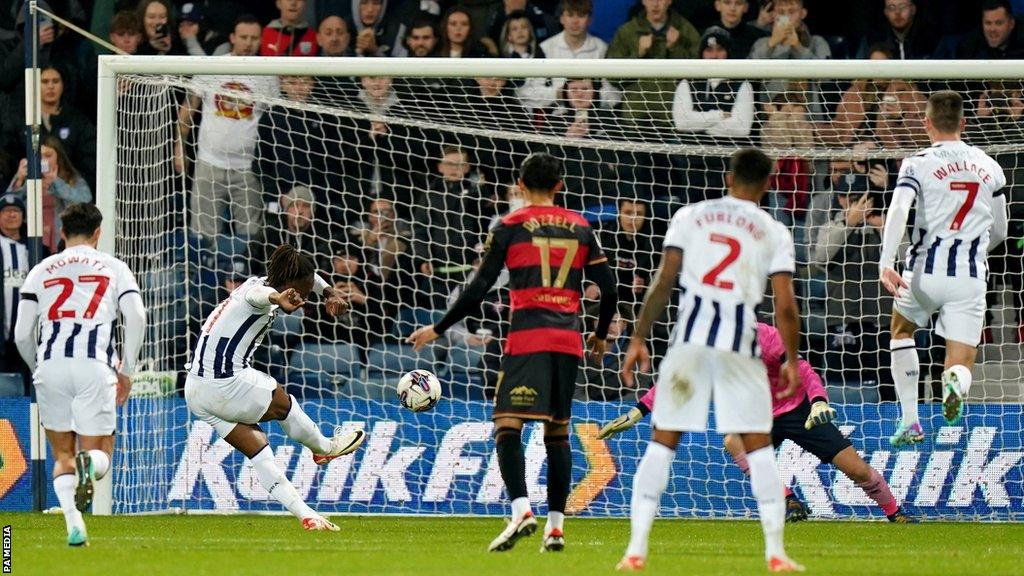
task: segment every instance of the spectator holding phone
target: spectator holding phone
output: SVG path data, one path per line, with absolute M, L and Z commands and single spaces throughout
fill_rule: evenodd
M 138 50 L 137 54 L 142 55 L 186 54 L 174 32 L 176 28 L 173 19 L 173 8 L 167 0 L 141 0 L 136 8 L 136 14 L 141 22 L 144 34 L 144 40 Z
M 54 134 L 43 138 L 41 145 L 41 168 L 43 200 L 43 243 L 52 252 L 57 252 L 60 241 L 60 213 L 71 203 L 92 202 L 92 194 L 88 185 L 75 168 L 65 153 L 60 140 Z M 7 188 L 7 193 L 16 195 L 24 202 L 26 197 L 27 159 L 20 162 L 16 175 Z
M 832 194 L 820 196 L 827 202 L 828 221 L 817 229 L 810 255 L 810 264 L 824 270 L 827 276 L 828 297 L 824 302 L 826 321 L 829 331 L 826 347 L 826 379 L 846 383 L 871 381 L 878 383 L 888 380 L 889 363 L 887 346 L 880 346 L 880 336 L 889 322 L 886 311 L 891 308 L 891 300 L 881 287 L 877 263 L 881 255 L 881 242 L 884 225 L 883 207 L 884 194 L 888 187 L 888 169 L 883 162 L 870 161 L 862 157 L 848 161 L 835 160 L 831 164 Z M 861 144 L 862 154 L 869 145 Z
M 749 55 L 750 59 L 827 59 L 831 57 L 831 50 L 826 40 L 820 36 L 812 34 L 806 24 L 807 11 L 803 0 L 773 0 L 772 5 L 772 26 L 770 36 L 759 39 L 753 45 Z M 770 102 L 783 92 L 792 91 L 792 84 L 785 80 L 771 80 L 764 83 L 766 100 Z M 816 115 L 820 113 L 819 105 L 820 97 L 816 82 L 801 83 L 804 89 L 804 97 L 807 101 L 812 113 Z

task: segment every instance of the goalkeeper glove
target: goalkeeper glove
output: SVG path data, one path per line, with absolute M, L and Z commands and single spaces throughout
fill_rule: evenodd
M 819 400 L 812 405 L 810 413 L 805 423 L 805 429 L 809 430 L 814 427 L 832 422 L 836 417 L 836 411 L 825 401 Z
M 599 432 L 597 436 L 598 440 L 603 440 L 628 429 L 636 425 L 644 416 L 638 408 L 633 407 L 626 413 L 621 415 L 604 426 Z

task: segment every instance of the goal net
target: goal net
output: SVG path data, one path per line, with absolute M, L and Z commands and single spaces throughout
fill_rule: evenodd
M 574 464 L 570 514 L 626 517 L 634 471 L 651 432 L 647 422 L 605 442 L 595 439 L 601 425 L 633 406 L 652 381 L 641 377 L 639 390 L 624 387 L 617 373 L 640 301 L 660 259 L 661 241 L 671 215 L 682 205 L 724 195 L 728 156 L 741 146 L 759 146 L 777 160 L 765 206 L 795 237 L 803 354 L 820 376 L 839 415 L 837 426 L 888 481 L 899 501 L 927 519 L 1024 519 L 1021 419 L 1022 249 L 1020 183 L 1024 140 L 1024 82 L 1010 68 L 903 62 L 624 62 L 159 58 L 103 58 L 99 202 L 111 220 L 105 245 L 135 269 L 151 319 L 143 356 L 148 371 L 121 415 L 114 493 L 115 513 L 169 510 L 278 510 L 243 459 L 184 406 L 182 374 L 203 319 L 242 277 L 264 273 L 268 256 L 279 243 L 290 243 L 313 256 L 323 277 L 351 298 L 351 312 L 329 318 L 315 300 L 300 313 L 278 316 L 253 362 L 292 392 L 327 432 L 331 425 L 366 429 L 370 437 L 359 452 L 320 468 L 273 423 L 265 426 L 279 463 L 305 499 L 324 512 L 486 514 L 506 512 L 489 413 L 508 316 L 506 280 L 501 278 L 478 311 L 421 354 L 403 343 L 413 328 L 436 321 L 475 271 L 490 226 L 522 203 L 516 183 L 518 165 L 530 152 L 547 151 L 564 160 L 565 186 L 558 200 L 591 222 L 617 275 L 620 304 L 603 361 L 586 361 L 580 371 L 571 430 Z M 988 321 L 964 422 L 946 427 L 937 402 L 944 343 L 927 329 L 920 332 L 923 445 L 899 452 L 888 445 L 899 414 L 888 366 L 890 300 L 877 281 L 882 219 L 902 159 L 928 145 L 922 114 L 929 93 L 951 88 L 966 97 L 967 141 L 991 153 L 1005 169 L 1011 217 L 1010 238 L 988 257 Z M 757 512 L 748 483 L 714 433 L 684 435 L 662 506 L 662 516 L 736 518 Z M 778 449 L 783 478 L 819 517 L 882 518 L 882 513 L 849 478 L 788 441 Z M 416 367 L 435 371 L 444 385 L 443 401 L 431 411 L 417 414 L 399 408 L 394 388 L 400 374 Z M 546 467 L 542 428 L 529 425 L 524 434 L 530 497 L 544 513 Z M 664 353 L 676 318 L 674 305 L 654 329 L 655 368 Z M 594 325 L 595 288 L 587 287 L 581 310 L 585 327 Z M 770 299 L 760 314 L 771 323 Z

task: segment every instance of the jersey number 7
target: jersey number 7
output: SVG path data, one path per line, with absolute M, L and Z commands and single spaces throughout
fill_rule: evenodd
M 956 214 L 950 226 L 950 230 L 957 231 L 961 229 L 964 220 L 974 204 L 980 185 L 978 182 L 950 182 L 949 186 L 951 191 L 967 191 L 967 198 Z
M 60 309 L 72 295 L 76 283 L 70 278 L 57 277 L 44 281 L 44 288 L 49 288 L 55 286 L 61 286 L 61 292 L 50 308 L 48 314 L 48 319 L 52 321 L 67 318 L 76 318 L 76 311 L 68 309 Z M 110 283 L 110 277 L 98 275 L 83 275 L 78 277 L 78 283 L 96 283 L 96 288 L 90 301 L 82 317 L 86 319 L 93 318 Z

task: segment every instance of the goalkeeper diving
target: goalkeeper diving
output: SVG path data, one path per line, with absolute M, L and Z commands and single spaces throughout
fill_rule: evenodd
M 772 442 L 776 448 L 785 440 L 789 439 L 824 462 L 830 462 L 848 477 L 881 507 L 890 522 L 909 523 L 917 521 L 906 514 L 897 503 L 885 479 L 858 454 L 850 442 L 833 423 L 837 413 L 828 403 L 827 394 L 819 377 L 805 360 L 800 359 L 798 364 L 803 390 L 785 398 L 779 398 L 777 394 L 782 388 L 779 377 L 785 354 L 784 347 L 778 330 L 767 323 L 758 323 L 758 344 L 761 349 L 772 391 L 773 411 Z M 633 408 L 604 426 L 598 434 L 598 439 L 604 439 L 631 428 L 652 411 L 656 389 L 652 386 Z M 738 434 L 726 434 L 724 444 L 743 473 L 749 475 L 746 453 Z M 787 487 L 786 492 L 787 509 L 785 518 L 790 522 L 806 520 L 809 508 Z

